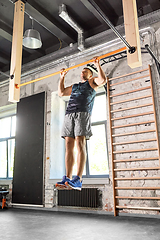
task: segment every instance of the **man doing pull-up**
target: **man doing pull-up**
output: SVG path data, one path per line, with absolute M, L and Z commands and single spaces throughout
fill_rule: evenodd
M 56 189 L 74 189 L 81 190 L 82 186 L 82 175 L 86 160 L 86 141 L 92 136 L 91 127 L 91 115 L 96 92 L 98 88 L 106 83 L 106 77 L 100 65 L 99 61 L 96 56 L 94 59 L 94 63 L 97 68 L 98 72 L 98 77 L 93 77 L 93 73 L 90 69 L 86 67 L 82 70 L 81 75 L 81 82 L 65 88 L 64 83 L 65 77 L 68 71 L 62 70 L 60 74 L 60 79 L 59 83 L 58 92 L 59 96 L 70 96 L 69 102 L 66 111 L 62 132 L 62 136 L 65 140 L 65 145 L 66 149 L 65 158 L 66 174 L 63 178 L 61 182 L 56 182 Z M 72 174 L 74 163 L 74 149 L 75 143 L 78 151 L 77 158 L 77 175 L 72 180 Z

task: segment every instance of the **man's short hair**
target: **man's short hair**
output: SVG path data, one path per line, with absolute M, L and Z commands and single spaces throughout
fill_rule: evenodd
M 84 69 L 89 69 L 92 75 L 93 75 L 93 71 L 88 67 L 84 67 Z

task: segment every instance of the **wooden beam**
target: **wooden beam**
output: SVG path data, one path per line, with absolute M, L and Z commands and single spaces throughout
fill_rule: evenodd
M 127 159 L 123 159 L 119 160 L 121 159 L 117 160 L 115 160 L 113 161 L 117 163 L 126 162 L 130 162 L 143 161 L 148 161 L 157 160 L 160 158 L 158 157 L 154 157 L 152 158 L 141 158 Z
M 118 214 L 117 209 L 116 211 L 116 206 L 117 202 L 115 197 L 116 195 L 116 191 L 115 186 L 116 188 L 115 176 L 115 172 L 114 170 L 115 166 L 114 161 L 114 157 L 113 150 L 114 152 L 113 141 L 112 127 L 111 114 L 110 98 L 109 94 L 110 96 L 110 90 L 109 92 L 110 86 L 109 80 L 107 77 L 107 90 L 108 104 L 109 120 L 110 136 L 111 152 L 112 169 L 112 179 L 113 195 L 114 211 L 114 216 L 117 216 Z
M 141 125 L 153 123 L 156 121 L 152 120 L 151 121 L 141 122 L 134 123 L 122 125 L 117 125 L 112 127 L 113 129 L 118 128 L 130 127 L 131 126 Z
M 134 68 L 142 66 L 141 52 L 140 41 L 139 33 L 138 20 L 137 13 L 136 0 L 122 0 L 123 6 L 124 22 L 126 39 L 128 43 L 132 46 L 136 48 L 136 50 L 135 52 L 131 54 L 128 51 L 127 53 L 127 57 L 128 65 L 132 68 Z
M 20 84 L 21 77 L 21 73 L 22 55 L 22 46 L 23 36 L 24 16 L 24 10 L 25 4 L 20 0 L 18 0 L 15 4 L 14 15 L 13 34 L 12 43 L 11 62 L 10 72 L 10 76 L 12 76 L 10 80 L 9 91 L 9 101 L 12 102 L 18 102 L 20 97 L 20 89 L 18 89 L 14 86 L 17 84 Z
M 116 208 L 121 209 L 127 209 L 142 210 L 147 210 L 156 211 L 160 211 L 160 207 L 149 207 L 145 206 L 147 207 L 135 206 L 118 206 L 117 204 Z
M 131 132 L 119 134 L 115 134 L 111 136 L 113 137 L 117 137 L 131 135 L 139 134 L 146 133 L 153 132 L 157 131 L 154 129 L 150 129 L 152 130 L 143 131 Z

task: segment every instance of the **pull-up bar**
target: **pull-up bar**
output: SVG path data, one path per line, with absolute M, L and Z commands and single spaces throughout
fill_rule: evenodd
M 21 86 L 24 86 L 35 82 L 40 81 L 47 78 L 57 75 L 61 73 L 61 71 L 57 71 L 57 72 L 41 77 L 27 82 L 20 84 L 15 84 L 15 86 L 18 90 Z M 114 51 L 108 53 L 97 57 L 98 60 L 99 58 L 99 60 L 113 55 L 124 51 L 128 49 L 125 47 L 122 48 L 118 49 Z M 67 71 L 81 66 L 86 65 L 89 63 L 94 61 L 94 59 L 93 59 L 86 61 L 82 63 L 75 65 L 65 69 L 64 71 Z

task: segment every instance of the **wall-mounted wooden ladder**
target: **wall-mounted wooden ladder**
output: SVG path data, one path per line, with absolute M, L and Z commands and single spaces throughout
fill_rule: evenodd
M 156 115 L 151 72 L 150 65 L 148 68 L 121 76 L 108 79 L 107 86 L 110 129 L 111 154 L 112 166 L 113 199 L 114 201 L 114 215 L 117 216 L 119 211 L 128 211 L 143 210 L 160 211 L 160 190 L 160 169 L 159 164 L 160 152 L 158 134 Z

